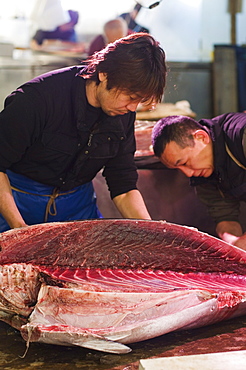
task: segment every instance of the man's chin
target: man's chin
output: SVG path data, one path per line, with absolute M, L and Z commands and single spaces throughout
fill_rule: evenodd
M 118 115 L 120 114 L 112 111 L 104 111 L 104 113 L 105 113 L 109 116 L 113 117 Z
M 113 116 L 124 115 L 128 112 L 110 112 L 106 114 L 113 117 L 115 117 Z

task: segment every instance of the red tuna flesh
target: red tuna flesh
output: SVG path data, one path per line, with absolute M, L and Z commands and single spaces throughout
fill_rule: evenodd
M 190 228 L 159 221 L 121 220 L 93 220 L 87 221 L 43 224 L 6 232 L 0 235 L 0 262 L 1 266 L 0 275 L 0 318 L 20 330 L 25 340 L 67 345 L 77 345 L 109 352 L 123 353 L 131 350 L 123 343 L 130 343 L 151 338 L 175 330 L 202 326 L 246 313 L 246 252 L 223 242 L 218 239 Z

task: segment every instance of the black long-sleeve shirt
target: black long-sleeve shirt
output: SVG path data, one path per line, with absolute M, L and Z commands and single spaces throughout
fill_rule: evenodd
M 136 189 L 137 173 L 134 161 L 135 144 L 134 129 L 135 113 L 131 112 L 121 116 L 110 117 L 103 113 L 101 109 L 91 107 L 86 99 L 85 84 L 86 80 L 80 76 L 83 69 L 81 66 L 73 66 L 46 73 L 22 85 L 5 99 L 5 106 L 0 115 L 0 171 L 4 173 L 8 169 L 44 184 L 60 188 L 62 190 L 69 190 L 81 184 L 91 181 L 102 168 L 112 197 Z
M 214 173 L 208 178 L 191 178 L 191 184 L 196 186 L 197 193 L 199 198 L 208 208 L 209 213 L 216 224 L 222 221 L 234 221 L 239 222 L 240 208 L 240 201 L 246 201 L 246 171 L 234 161 L 232 157 L 227 153 L 225 143 L 228 146 L 231 152 L 240 164 L 246 167 L 246 113 L 227 113 L 211 119 L 203 119 L 198 122 L 205 128 L 211 137 L 213 144 L 214 162 L 215 168 Z

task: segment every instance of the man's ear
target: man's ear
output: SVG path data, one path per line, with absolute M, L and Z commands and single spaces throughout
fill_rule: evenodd
M 101 83 L 102 82 L 104 81 L 107 80 L 107 74 L 102 72 L 99 72 L 98 76 Z
M 205 143 L 203 144 L 208 144 L 210 141 L 210 137 L 206 131 L 201 129 L 197 129 L 199 130 L 196 130 L 193 134 L 194 139 L 198 140 L 202 140 L 201 141 Z

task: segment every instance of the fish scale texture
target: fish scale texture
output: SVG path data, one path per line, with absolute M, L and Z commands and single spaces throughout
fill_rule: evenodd
M 217 271 L 231 273 L 246 274 L 246 252 L 232 247 L 218 239 L 191 228 L 159 221 L 125 220 L 93 220 L 91 221 L 81 221 L 35 225 L 17 230 L 11 230 L 0 235 L 0 246 L 1 250 L 0 259 L 0 264 L 13 263 L 29 263 L 48 266 L 53 265 L 74 268 L 80 267 L 84 268 L 139 269 L 157 269 L 187 272 L 192 271 L 215 272 Z

